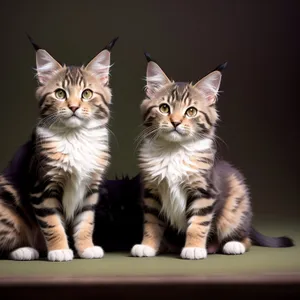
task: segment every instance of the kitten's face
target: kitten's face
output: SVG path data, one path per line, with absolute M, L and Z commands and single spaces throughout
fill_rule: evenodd
M 89 128 L 106 124 L 109 119 L 109 105 L 111 101 L 111 91 L 108 85 L 108 81 L 110 61 L 110 53 L 106 49 L 99 54 L 85 67 L 76 67 L 62 66 L 56 61 L 44 50 L 38 50 L 37 55 L 37 72 L 40 85 L 37 90 L 36 94 L 39 101 L 41 125 L 46 127 L 57 126 L 62 126 L 70 128 L 85 127 Z
M 161 138 L 169 142 L 182 142 L 200 139 L 212 135 L 214 127 L 218 119 L 218 115 L 214 105 L 220 83 L 221 73 L 217 71 L 211 73 L 194 85 L 190 83 L 176 83 L 170 81 L 156 63 L 152 62 L 148 63 L 147 78 L 147 93 L 148 99 L 144 100 L 141 106 L 144 121 L 144 125 L 148 127 L 147 134 Z

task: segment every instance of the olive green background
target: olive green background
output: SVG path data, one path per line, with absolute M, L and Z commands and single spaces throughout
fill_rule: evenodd
M 298 107 L 300 53 L 299 30 L 300 9 L 297 1 L 178 1 L 98 1 L 14 1 L 1 1 L 0 17 L 1 47 L 1 75 L 0 88 L 1 92 L 0 127 L 1 144 L 0 151 L 0 167 L 4 168 L 15 151 L 29 137 L 37 116 L 37 104 L 33 94 L 37 83 L 34 78 L 35 54 L 24 33 L 29 32 L 37 42 L 59 61 L 72 64 L 88 63 L 114 36 L 121 36 L 112 53 L 111 86 L 113 90 L 113 109 L 110 129 L 114 132 L 111 140 L 112 150 L 112 163 L 108 173 L 109 177 L 126 173 L 132 176 L 138 173 L 134 140 L 141 128 L 139 106 L 144 96 L 143 92 L 146 61 L 143 55 L 144 50 L 149 51 L 169 76 L 178 81 L 196 81 L 219 64 L 228 61 L 229 65 L 224 73 L 218 107 L 222 118 L 218 128 L 219 143 L 222 155 L 236 165 L 246 175 L 253 199 L 254 212 L 263 216 L 271 215 L 283 220 L 285 218 L 298 219 L 300 215 L 299 182 L 299 113 Z

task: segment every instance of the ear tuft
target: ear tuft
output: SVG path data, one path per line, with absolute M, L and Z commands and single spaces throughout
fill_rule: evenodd
M 226 67 L 227 69 L 228 62 L 223 62 L 225 63 L 221 64 L 214 69 L 213 71 L 217 71 L 222 72 Z
M 118 37 L 114 38 L 107 46 L 105 46 L 103 50 L 108 50 L 110 53 L 113 48 L 115 44 L 119 38 L 120 37 Z
M 109 81 L 109 74 L 111 65 L 110 64 L 110 53 L 116 42 L 119 38 L 120 37 L 116 37 L 106 46 L 104 48 L 100 53 L 89 62 L 85 68 L 88 72 L 90 72 L 100 80 L 104 86 L 108 85 Z
M 145 57 L 147 61 L 148 62 L 152 62 L 150 61 L 156 62 L 156 61 L 152 59 L 150 54 L 148 52 L 144 52 Z
M 34 49 L 36 52 L 36 70 L 37 74 L 36 75 L 40 84 L 45 85 L 50 78 L 58 71 L 63 67 L 47 52 L 47 51 L 43 49 L 35 43 L 32 37 L 27 33 L 26 34 L 27 36 Z
M 35 50 L 36 51 L 37 51 L 42 48 L 36 44 L 31 36 L 27 33 L 26 34 L 30 42 Z

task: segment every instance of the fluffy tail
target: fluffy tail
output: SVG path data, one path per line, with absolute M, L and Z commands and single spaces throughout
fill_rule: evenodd
M 272 237 L 266 236 L 256 231 L 252 226 L 250 234 L 250 238 L 253 244 L 253 245 L 265 247 L 277 248 L 286 247 L 290 247 L 294 246 L 294 244 L 293 240 L 288 237 L 282 236 L 284 237 Z

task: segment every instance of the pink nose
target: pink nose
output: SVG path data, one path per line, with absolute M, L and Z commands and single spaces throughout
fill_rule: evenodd
M 175 129 L 179 124 L 180 126 L 181 122 L 171 122 Z
M 69 108 L 71 109 L 73 113 L 80 107 L 78 106 L 70 106 Z

